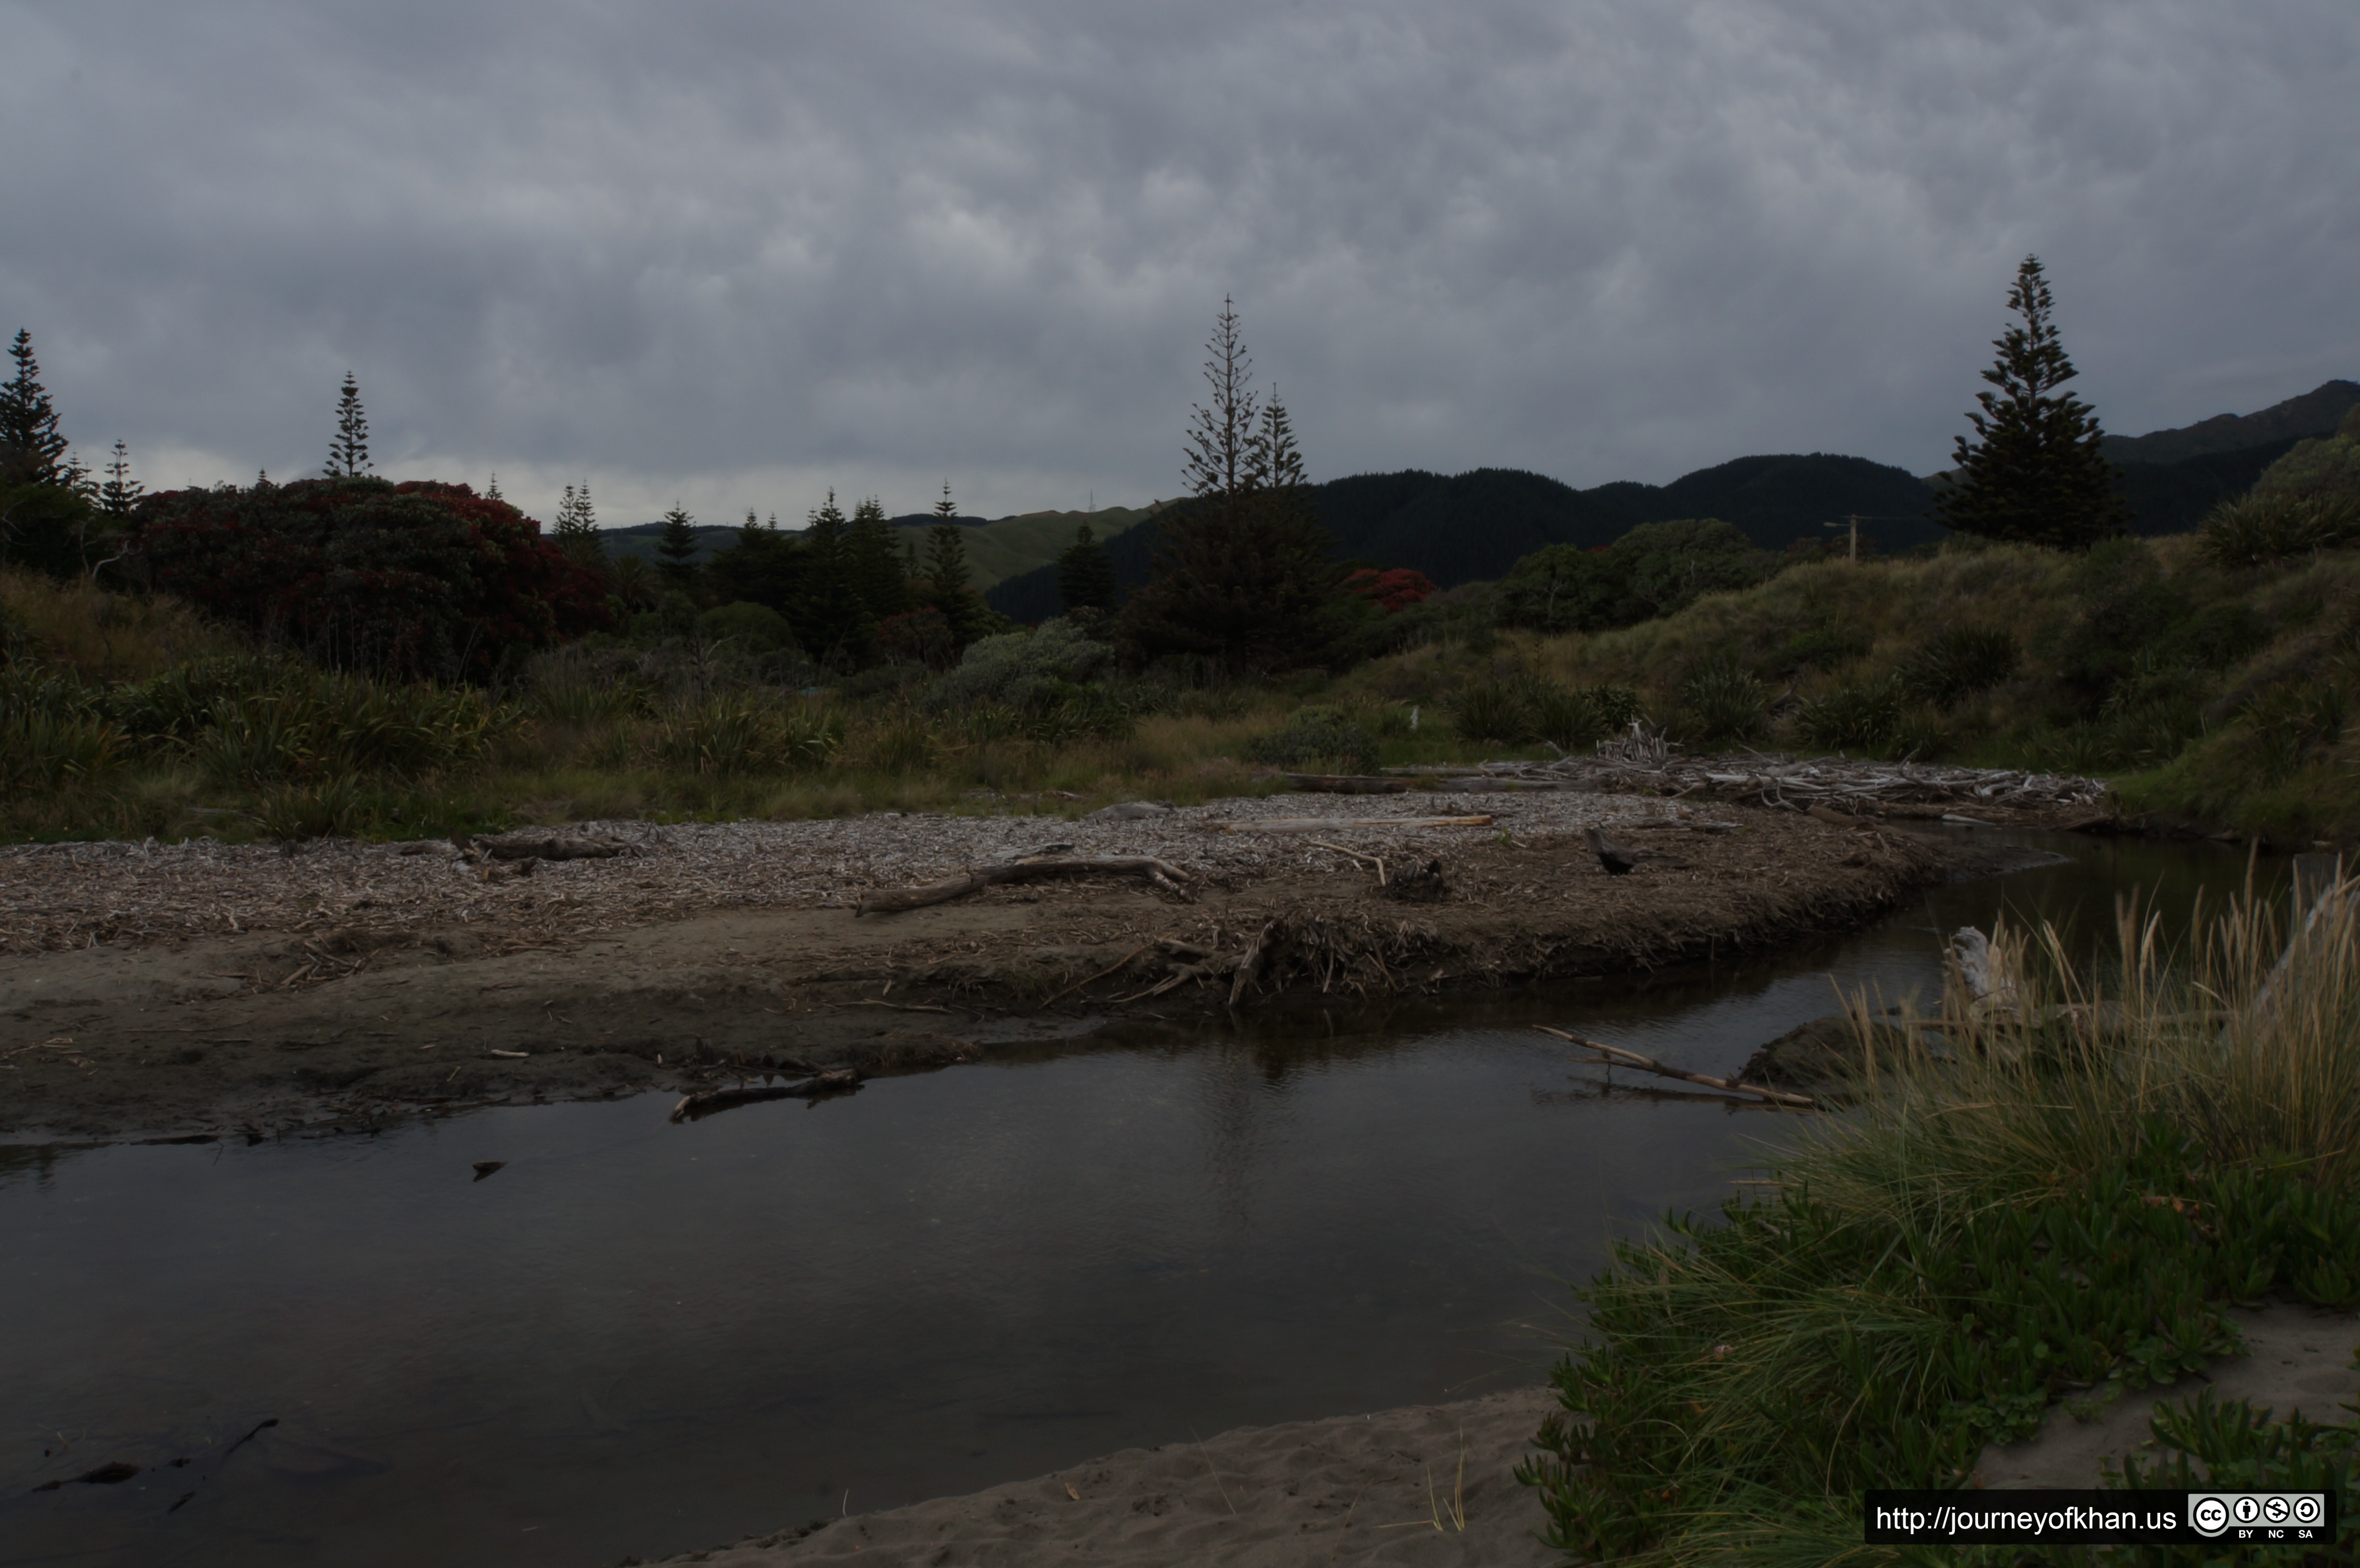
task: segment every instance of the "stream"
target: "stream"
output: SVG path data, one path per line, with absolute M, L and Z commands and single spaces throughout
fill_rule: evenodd
M 1934 891 L 1872 929 L 1732 966 L 1483 1001 L 1254 1013 L 1237 1029 L 1187 1032 L 1145 1021 L 1082 1045 L 1031 1048 L 814 1105 L 776 1101 L 672 1126 L 669 1097 L 486 1110 L 371 1136 L 224 1144 L 0 1147 L 0 1564 L 604 1565 L 989 1486 L 1130 1446 L 1185 1442 L 1229 1428 L 1456 1399 L 1538 1381 L 1578 1321 L 1568 1291 L 1667 1209 L 1716 1207 L 1790 1117 L 1590 1066 L 1527 1026 L 1544 1020 L 1709 1073 L 1732 1073 L 1759 1044 L 1863 989 L 1887 1002 L 1939 988 L 1941 934 L 2000 911 L 2070 922 L 2082 950 L 2111 929 L 2114 898 L 2137 887 L 2174 923 L 2244 883 L 2246 855 L 2217 845 L 2014 836 L 2057 863 Z

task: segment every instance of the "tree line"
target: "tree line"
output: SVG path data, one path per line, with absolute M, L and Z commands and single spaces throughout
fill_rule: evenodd
M 145 495 L 120 441 L 98 476 L 73 460 L 25 330 L 11 346 L 12 377 L 0 390 L 0 560 L 69 576 L 112 569 L 127 583 L 169 590 L 268 633 L 296 637 L 331 659 L 443 677 L 481 673 L 512 652 L 591 631 L 675 631 L 712 611 L 748 605 L 821 668 L 842 671 L 889 659 L 946 666 L 979 638 L 1014 627 L 975 591 L 947 482 L 932 528 L 899 539 L 873 496 L 845 514 L 832 492 L 795 532 L 748 515 L 730 543 L 700 563 L 695 520 L 677 505 L 666 515 L 655 562 L 607 556 L 587 483 L 568 486 L 548 535 L 498 493 L 425 481 L 396 485 L 375 474 L 356 379 L 344 376 L 327 463 L 319 478 Z M 1348 661 L 1382 650 L 1432 584 L 1377 561 L 1341 561 L 1310 506 L 1302 451 L 1277 388 L 1259 394 L 1234 301 L 1225 299 L 1207 345 L 1205 400 L 1192 405 L 1183 459 L 1189 496 L 1156 517 L 1149 581 L 1124 596 L 1109 556 L 1085 523 L 1056 565 L 1065 612 L 1137 667 L 1175 660 L 1239 675 Z M 1937 512 L 1954 530 L 2076 550 L 2121 531 L 2125 517 L 2094 412 L 2061 387 L 2077 375 L 2052 321 L 2052 295 L 2038 256 L 2025 258 L 2007 299 L 2017 320 L 2002 336 Z M 1507 621 L 1556 631 L 1616 624 L 1760 577 L 1764 567 L 1729 525 L 1702 520 L 1649 525 L 1599 550 L 1559 545 L 1521 560 L 1502 586 Z

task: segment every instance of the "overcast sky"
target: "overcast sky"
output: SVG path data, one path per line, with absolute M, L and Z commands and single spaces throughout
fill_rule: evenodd
M 797 521 L 828 487 L 922 510 L 946 479 L 970 513 L 1144 502 L 1179 490 L 1181 440 L 1213 315 L 1234 294 L 1261 381 L 1280 385 L 1316 478 L 1395 468 L 1527 467 L 1578 485 L 1669 478 L 1748 452 L 1842 451 L 1925 472 L 1946 466 L 2022 256 L 2045 258 L 2082 395 L 2123 434 L 2261 407 L 2360 368 L 2360 7 L 2351 0 L 0 0 L 0 332 L 28 327 L 68 433 L 90 463 L 121 436 L 150 487 L 318 471 L 344 373 L 358 376 L 381 473 L 501 485 L 544 520 L 563 481 L 588 478 L 606 523 L 647 520 L 677 498 L 707 522 L 757 509 Z

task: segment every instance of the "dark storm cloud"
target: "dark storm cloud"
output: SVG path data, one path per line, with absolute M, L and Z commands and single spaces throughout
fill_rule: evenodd
M 2134 431 L 2272 401 L 2360 366 L 2351 299 L 2359 20 L 2347 0 L 2275 4 L 1518 4 L 733 3 L 377 5 L 3 0 L 0 327 L 31 327 L 72 434 L 92 451 L 121 433 L 180 481 L 317 465 L 341 374 L 359 373 L 386 469 L 475 478 L 497 466 L 536 505 L 561 475 L 595 474 L 612 520 L 684 494 L 709 515 L 748 504 L 796 514 L 829 482 L 915 508 L 943 474 L 989 510 L 1169 495 L 1201 341 L 1224 292 L 1237 296 L 1261 374 L 1286 392 L 1317 473 L 1508 463 L 1585 483 L 1670 475 L 1750 451 L 1846 450 L 1924 470 L 1943 464 L 2023 253 L 2049 262 L 2070 346 L 2109 428 Z

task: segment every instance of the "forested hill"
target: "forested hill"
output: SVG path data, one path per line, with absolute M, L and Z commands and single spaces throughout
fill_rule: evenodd
M 2105 436 L 2100 446 L 2104 456 L 2120 464 L 2176 464 L 2189 459 L 2269 446 L 2284 451 L 2301 438 L 2329 434 L 2360 400 L 2360 383 L 2340 379 L 2328 381 L 2313 390 L 2246 416 L 2222 414 L 2190 426 L 2158 431 L 2136 437 Z
M 1622 481 L 1581 491 L 1546 476 L 1517 470 L 1482 469 L 1449 477 L 1417 470 L 1346 477 L 1312 487 L 1312 502 L 1320 520 L 1338 539 L 1337 557 L 1422 571 L 1442 586 L 1499 577 L 1520 558 L 1551 543 L 1604 546 L 1642 522 L 1713 516 L 1730 521 L 1767 549 L 1783 549 L 1791 539 L 1830 538 L 1821 524 L 1860 513 L 1863 530 L 1891 550 L 1939 537 L 1942 530 L 1922 518 L 1932 491 L 1908 472 L 1852 456 L 1809 454 L 1747 457 L 1694 473 L 1663 487 Z M 1054 565 L 1000 582 L 988 596 L 995 607 L 1021 620 L 1036 621 L 1059 613 Z M 1126 587 L 1146 581 L 1154 528 L 1140 527 L 1117 537 L 1108 547 Z

